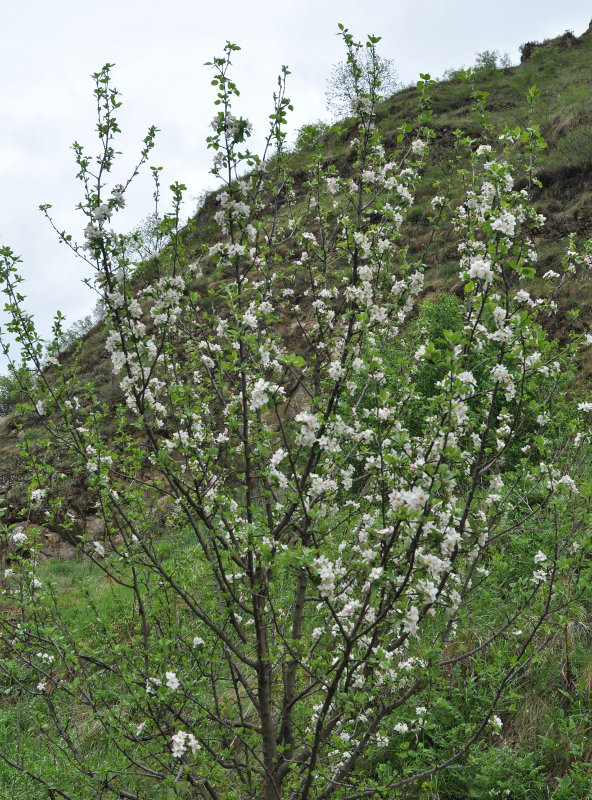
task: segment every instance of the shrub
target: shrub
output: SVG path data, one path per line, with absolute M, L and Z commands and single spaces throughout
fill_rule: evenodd
M 31 388 L 32 379 L 32 375 L 28 369 L 23 367 L 12 370 L 8 375 L 0 375 L 0 416 L 4 416 L 13 412 L 18 404 L 25 401 Z

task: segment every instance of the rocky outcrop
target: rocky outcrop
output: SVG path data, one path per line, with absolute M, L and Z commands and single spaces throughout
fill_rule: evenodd
M 525 43 L 520 46 L 520 54 L 521 52 L 520 62 L 524 63 L 530 59 L 534 50 L 542 46 L 541 42 L 535 41 L 530 41 Z
M 520 61 L 523 63 L 529 60 L 536 49 L 542 48 L 560 50 L 566 50 L 571 48 L 580 44 L 582 38 L 592 35 L 592 20 L 590 25 L 581 37 L 576 37 L 572 31 L 566 30 L 561 36 L 541 42 L 535 41 L 530 41 L 525 43 L 520 46 L 520 50 L 521 56 Z
M 77 548 L 58 533 L 45 529 L 43 533 L 42 545 L 39 551 L 39 556 L 44 559 L 51 558 L 62 560 L 73 558 L 78 554 Z
M 77 548 L 70 542 L 66 540 L 58 533 L 36 524 L 30 523 L 22 523 L 13 527 L 6 538 L 0 551 L 0 566 L 2 570 L 6 569 L 15 558 L 38 558 L 42 559 L 55 558 L 62 560 L 71 558 L 77 555 Z
M 71 512 L 66 516 L 71 517 L 67 527 L 58 531 L 32 522 L 23 522 L 13 526 L 4 540 L 0 544 L 0 567 L 3 571 L 9 566 L 11 561 L 18 557 L 30 558 L 67 560 L 80 555 L 78 544 L 83 535 L 91 549 L 94 542 L 100 542 L 103 546 L 106 554 L 123 544 L 122 536 L 108 537 L 105 523 L 100 517 L 93 515 L 85 519 L 77 517 Z

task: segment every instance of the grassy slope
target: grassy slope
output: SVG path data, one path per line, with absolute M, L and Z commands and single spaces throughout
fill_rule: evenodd
M 476 88 L 490 92 L 487 104 L 490 123 L 498 128 L 539 124 L 549 145 L 537 170 L 544 186 L 534 195 L 535 207 L 548 218 L 537 243 L 540 275 L 560 262 L 568 233 L 574 231 L 580 239 L 592 237 L 592 95 L 589 78 L 592 73 L 592 35 L 585 35 L 570 49 L 561 49 L 562 37 L 536 50 L 528 62 L 512 68 L 476 73 Z M 449 192 L 453 204 L 455 195 L 454 130 L 461 129 L 470 135 L 479 133 L 468 85 L 459 79 L 438 83 L 433 90 L 434 127 L 436 138 L 427 175 L 424 192 L 411 212 L 407 231 L 414 255 L 426 263 L 426 284 L 428 297 L 440 291 L 459 291 L 457 256 L 454 242 L 434 231 L 429 221 L 431 186 L 437 184 L 439 193 Z M 117 398 L 117 389 L 103 345 L 104 338 L 100 325 L 84 337 L 80 358 L 80 374 L 83 381 L 92 380 L 98 386 L 100 399 L 112 402 Z M 592 295 L 589 288 L 569 281 L 558 296 L 559 313 L 553 324 L 555 334 L 564 339 L 572 328 L 580 330 L 592 328 Z M 377 117 L 387 150 L 396 148 L 397 130 L 402 123 L 413 120 L 416 113 L 417 90 L 409 88 L 394 95 L 382 104 Z M 0 420 L 0 486 L 11 484 L 23 472 L 16 436 L 9 419 Z M 350 154 L 348 142 L 353 132 L 347 121 L 328 133 L 326 143 L 327 159 L 335 163 L 343 174 L 347 174 Z M 198 214 L 196 230 L 191 236 L 190 247 L 214 240 L 218 234 L 213 218 L 215 199 L 211 194 Z M 292 167 L 296 185 L 302 178 L 310 153 L 304 148 L 293 153 Z M 534 83 L 541 92 L 531 119 L 525 93 Z M 83 493 L 72 488 L 72 504 L 82 513 L 86 504 Z M 592 374 L 592 359 L 582 363 L 581 376 L 587 378 Z M 8 493 L 8 503 L 18 508 L 20 492 Z M 155 265 L 149 263 L 140 279 L 148 279 Z M 538 281 L 534 280 L 530 289 L 536 293 Z M 578 318 L 566 313 L 575 308 Z

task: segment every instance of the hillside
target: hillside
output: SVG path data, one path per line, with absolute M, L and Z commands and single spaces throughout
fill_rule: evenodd
M 586 800 L 590 795 L 591 603 L 592 442 L 589 431 L 592 319 L 592 23 L 587 33 L 524 46 L 522 64 L 433 83 L 426 77 L 374 107 L 372 94 L 357 97 L 354 116 L 334 126 L 308 125 L 284 159 L 282 124 L 289 104 L 281 79 L 271 126 L 278 149 L 262 163 L 247 151 L 248 122 L 229 113 L 236 87 L 227 74 L 235 46 L 213 64 L 220 106 L 209 142 L 226 186 L 211 194 L 187 225 L 179 221 L 181 186 L 173 186 L 175 208 L 159 223 L 165 244 L 155 256 L 133 262 L 107 223 L 125 200 L 118 184 L 107 197 L 101 181 L 113 158 L 109 65 L 95 75 L 103 145 L 96 191 L 85 182 L 88 218 L 83 254 L 96 260 L 110 331 L 100 322 L 64 350 L 51 350 L 26 406 L 0 420 L 0 487 L 3 503 L 1 634 L 0 785 L 16 797 L 245 800 L 416 799 Z M 26 316 L 15 315 L 37 360 L 42 352 Z M 355 44 L 341 28 L 355 70 Z M 14 280 L 4 249 L 4 281 Z M 83 183 L 91 172 L 78 154 Z
M 580 241 L 592 237 L 592 95 L 589 82 L 592 71 L 592 33 L 590 29 L 578 39 L 567 34 L 534 47 L 532 42 L 525 50 L 528 59 L 516 67 L 475 72 L 475 89 L 489 93 L 485 103 L 490 123 L 496 130 L 538 124 L 548 147 L 542 153 L 535 171 L 542 185 L 532 193 L 536 209 L 547 218 L 536 238 L 539 276 L 560 263 L 570 232 Z M 437 186 L 450 194 L 454 205 L 457 129 L 470 136 L 479 134 L 479 124 L 472 109 L 474 102 L 466 82 L 456 78 L 432 86 L 433 117 L 430 121 L 436 136 L 423 187 Z M 458 256 L 454 242 L 440 233 L 426 194 L 424 202 L 420 195 L 407 222 L 412 254 L 426 265 L 426 297 L 431 300 L 440 292 L 462 292 L 458 279 Z M 9 416 L 0 421 L 0 480 L 9 522 L 18 522 L 25 480 L 16 429 Z M 592 324 L 592 294 L 589 288 L 571 280 L 556 293 L 560 313 L 548 323 L 556 336 L 565 341 L 571 331 L 588 331 Z M 101 398 L 113 403 L 118 394 L 111 372 L 100 323 L 82 339 L 77 371 L 81 382 L 95 381 Z M 387 99 L 378 109 L 377 125 L 387 147 L 395 148 L 399 127 L 415 115 L 418 96 L 416 88 L 408 88 Z M 220 235 L 213 218 L 216 208 L 216 195 L 207 197 L 186 240 L 187 247 L 198 255 L 203 244 L 215 242 Z M 346 174 L 352 163 L 348 145 L 354 130 L 347 122 L 323 132 L 328 160 Z M 65 487 L 69 515 L 78 518 L 77 531 L 92 504 L 85 496 L 84 486 L 73 484 Z M 314 149 L 305 142 L 293 153 L 291 169 L 296 189 Z M 158 259 L 141 269 L 136 278 L 140 284 L 158 271 Z M 535 84 L 541 95 L 531 108 L 526 102 L 526 91 Z M 581 378 L 585 380 L 592 373 L 592 358 L 581 361 Z M 539 284 L 534 280 L 531 285 L 535 293 Z

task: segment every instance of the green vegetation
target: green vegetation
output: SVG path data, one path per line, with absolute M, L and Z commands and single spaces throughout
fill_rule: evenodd
M 587 578 L 564 620 L 559 619 L 542 634 L 540 643 L 550 638 L 549 646 L 537 653 L 498 709 L 504 724 L 501 735 L 490 734 L 453 768 L 403 792 L 401 799 L 457 800 L 462 797 L 484 800 L 494 797 L 527 800 L 587 800 L 590 791 L 592 684 L 590 585 Z M 452 752 L 464 740 L 467 726 L 488 703 L 488 694 L 483 691 L 483 674 L 494 684 L 502 675 L 508 659 L 516 649 L 514 627 L 487 657 L 476 655 L 468 663 L 453 665 L 443 677 L 442 685 L 432 684 L 425 698 L 430 708 L 429 724 L 399 740 L 398 745 L 370 752 L 366 765 L 368 774 L 386 779 L 394 774 L 403 760 L 411 772 L 430 765 L 434 752 Z M 119 649 L 133 631 L 126 629 L 131 593 L 109 579 L 99 567 L 77 559 L 65 562 L 46 561 L 36 571 L 46 587 L 49 607 L 54 603 L 61 625 L 74 639 L 86 641 L 97 658 L 103 657 L 106 647 Z M 30 696 L 36 680 L 33 672 L 22 675 L 22 686 L 0 677 L 0 750 L 17 762 L 24 757 L 66 792 L 76 797 L 78 778 L 68 779 L 49 737 L 43 734 L 41 699 Z M 529 575 L 528 554 L 533 546 L 548 550 L 553 544 L 552 520 L 546 524 L 523 530 L 502 553 L 492 553 L 488 565 L 495 577 L 511 594 L 513 582 Z M 83 711 L 67 704 L 57 709 L 70 715 L 69 731 L 89 767 L 117 769 L 120 763 L 117 751 L 107 745 L 100 723 L 91 710 Z M 189 531 L 181 535 L 172 516 L 158 544 L 162 557 L 169 567 L 174 559 L 181 575 L 197 567 L 199 556 Z M 511 609 L 492 596 L 476 616 L 462 615 L 459 622 L 461 645 L 476 647 Z M 0 762 L 0 791 L 6 796 L 31 800 L 46 800 L 47 790 Z M 118 682 L 97 664 L 95 675 L 113 706 L 114 715 L 123 719 L 129 712 L 127 699 L 119 694 Z M 189 639 L 195 634 L 191 618 L 182 614 L 177 621 Z M 175 611 L 162 596 L 156 610 L 163 621 Z M 12 602 L 0 599 L 0 614 L 10 614 Z M 68 677 L 66 670 L 54 674 L 55 682 Z M 164 639 L 160 645 L 165 653 L 172 644 Z M 517 564 L 513 573 L 508 575 L 508 563 Z M 146 797 L 158 797 L 145 786 Z M 449 650 L 446 657 L 453 659 L 457 651 Z
M 435 84 L 428 78 L 378 104 L 381 75 L 372 36 L 363 51 L 342 26 L 355 116 L 334 127 L 311 122 L 288 151 L 284 125 L 289 106 L 282 72 L 264 158 L 249 151 L 250 123 L 232 115 L 234 44 L 212 63 L 218 110 L 209 143 L 222 189 L 208 197 L 187 227 L 179 219 L 183 185 L 174 184 L 172 211 L 151 217 L 128 236 L 116 236 L 106 224 L 124 204 L 124 188 L 108 185 L 119 101 L 107 67 L 95 75 L 100 145 L 98 178 L 79 144 L 76 152 L 88 221 L 81 255 L 97 266 L 105 320 L 63 332 L 58 315 L 54 342 L 46 352 L 21 307 L 15 255 L 1 248 L 2 280 L 25 351 L 25 366 L 0 385 L 0 403 L 23 402 L 20 416 L 3 420 L 2 467 L 12 477 L 5 504 L 0 612 L 0 795 L 20 800 L 139 800 L 284 800 L 352 800 L 361 794 L 396 800 L 586 800 L 592 792 L 592 598 L 591 594 L 592 440 L 586 425 L 592 402 L 583 380 L 592 307 L 589 197 L 592 102 L 585 85 L 592 61 L 592 36 L 535 46 L 522 66 L 499 69 L 497 52 L 480 53 L 475 70 Z M 76 543 L 80 556 L 67 562 L 36 560 L 49 525 Z M 155 133 L 150 129 L 139 162 L 147 161 Z

